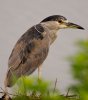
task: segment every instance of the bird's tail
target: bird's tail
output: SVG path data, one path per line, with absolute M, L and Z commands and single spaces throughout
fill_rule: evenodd
M 10 100 L 8 99 L 9 97 L 7 87 L 7 74 L 6 72 L 4 83 L 4 88 L 3 95 L 1 99 L 4 100 Z
M 8 76 L 7 78 L 8 74 L 8 71 L 7 71 L 4 82 L 4 89 L 7 94 L 8 92 L 7 88 L 8 86 Z
M 7 87 L 11 87 L 16 83 L 17 79 L 17 78 L 14 73 L 11 69 L 8 69 L 7 74 L 6 72 L 6 76 L 4 82 L 4 87 L 7 92 Z

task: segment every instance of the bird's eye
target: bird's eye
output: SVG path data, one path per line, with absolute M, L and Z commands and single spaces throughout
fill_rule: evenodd
M 62 23 L 62 20 L 57 21 L 60 23 Z

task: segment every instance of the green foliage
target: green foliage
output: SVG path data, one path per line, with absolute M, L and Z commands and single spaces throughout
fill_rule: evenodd
M 55 90 L 50 87 L 51 86 L 50 82 L 48 82 L 44 80 L 39 80 L 36 78 L 22 77 L 17 81 L 17 86 L 15 90 L 16 90 L 15 94 L 18 95 L 14 98 L 12 99 L 15 100 L 21 100 L 19 99 L 24 100 L 57 100 L 63 97 L 59 96 L 59 95 L 58 91 Z
M 77 90 L 80 97 L 80 100 L 88 100 L 88 41 L 81 41 L 76 44 L 80 47 L 78 48 L 80 48 L 76 55 L 73 56 L 71 60 L 71 65 L 74 78 L 77 79 L 78 83 L 78 85 L 77 83 L 74 87 L 73 85 L 73 89 L 76 93 L 76 89 Z
M 38 80 L 37 78 L 21 77 L 17 83 L 17 86 L 15 94 L 17 94 L 17 96 L 12 98 L 14 99 L 12 100 L 88 100 L 88 41 L 81 41 L 77 43 L 77 44 L 79 48 L 78 52 L 74 55 L 71 57 L 70 62 L 71 62 L 72 74 L 75 80 L 77 80 L 77 85 L 76 83 L 73 87 L 72 85 L 71 87 L 73 91 L 73 93 L 77 95 L 77 98 L 72 96 L 66 95 L 68 96 L 61 96 L 59 92 L 55 90 L 54 92 L 54 86 L 52 89 L 51 83 L 44 80 Z
M 39 80 L 36 78 L 30 78 L 26 76 L 22 76 L 24 77 L 21 77 L 17 83 L 17 86 L 19 86 L 17 89 L 18 93 L 21 94 L 27 94 L 27 92 L 32 92 L 30 91 L 42 93 L 43 94 L 47 92 L 49 83 L 45 81 L 41 80 Z

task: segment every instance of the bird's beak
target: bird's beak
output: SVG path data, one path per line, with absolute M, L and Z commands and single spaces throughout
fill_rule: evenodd
M 68 22 L 66 23 L 65 23 L 67 27 L 67 28 L 80 29 L 84 30 L 84 28 L 79 25 L 69 22 Z

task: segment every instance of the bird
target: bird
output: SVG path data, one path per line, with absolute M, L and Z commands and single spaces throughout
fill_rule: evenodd
M 15 84 L 11 81 L 14 79 L 15 75 L 17 79 L 21 77 L 22 76 L 26 76 L 27 74 L 27 76 L 31 74 L 38 68 L 38 77 L 40 80 L 41 76 L 41 66 L 45 60 L 47 58 L 50 47 L 52 44 L 56 39 L 58 35 L 56 34 L 58 34 L 58 30 L 63 29 L 71 28 L 75 29 L 79 29 L 83 30 L 85 29 L 81 26 L 68 21 L 64 16 L 60 15 L 52 15 L 48 17 L 47 17 L 37 24 L 28 29 L 18 40 L 13 49 L 9 58 L 8 63 L 8 69 L 6 75 L 5 81 L 4 82 L 5 88 L 10 87 L 11 87 Z

